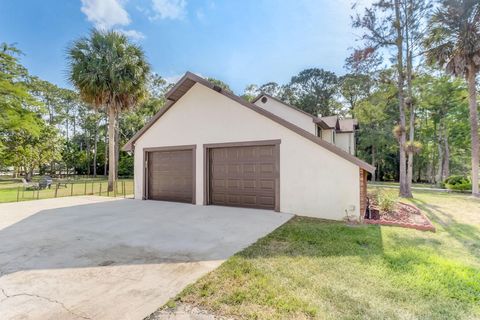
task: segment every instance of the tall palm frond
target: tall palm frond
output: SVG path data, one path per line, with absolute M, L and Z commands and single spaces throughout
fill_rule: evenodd
M 478 0 L 444 0 L 434 13 L 431 20 L 428 34 L 425 41 L 427 62 L 430 64 L 435 64 L 443 68 L 449 73 L 456 76 L 465 76 L 468 72 L 469 64 L 475 67 L 474 73 L 480 71 L 480 4 Z

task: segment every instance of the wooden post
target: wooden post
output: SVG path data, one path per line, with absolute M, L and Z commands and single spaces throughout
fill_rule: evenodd
M 57 198 L 58 193 L 59 183 L 56 184 L 55 192 L 55 196 L 53 197 Z
M 87 187 L 87 181 L 85 181 L 84 186 L 84 195 L 86 195 Z
M 107 184 L 107 197 L 109 197 L 109 192 L 110 192 Z
M 92 195 L 96 194 L 94 192 L 94 181 L 92 181 Z
M 18 187 L 17 190 L 17 202 L 19 202 L 20 187 Z
M 126 197 L 125 182 L 126 181 L 122 181 L 122 185 L 123 195 L 125 199 Z
M 113 190 L 114 192 L 114 197 L 118 196 L 117 195 L 118 182 L 116 179 Z
M 75 184 L 71 183 L 71 196 L 73 196 L 73 185 Z
M 103 195 L 102 194 L 102 184 L 100 181 L 99 192 L 99 196 Z

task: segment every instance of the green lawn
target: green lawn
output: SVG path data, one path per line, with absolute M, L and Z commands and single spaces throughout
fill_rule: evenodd
M 7 202 L 13 202 L 17 201 L 17 196 L 19 201 L 24 201 L 49 198 L 55 198 L 55 186 L 56 180 L 50 189 L 36 190 L 26 190 L 21 182 L 12 180 L 2 179 L 0 182 L 0 203 Z M 115 196 L 113 192 L 107 193 L 107 180 L 103 178 L 96 178 L 94 179 L 74 180 L 66 182 L 66 188 L 64 184 L 57 190 L 56 195 L 58 197 L 85 195 L 90 195 Z M 120 179 L 117 184 L 118 196 L 123 196 L 123 186 L 125 186 L 125 194 L 129 195 L 133 194 L 133 179 Z
M 179 302 L 189 303 L 217 314 L 246 319 L 480 319 L 480 202 L 464 195 L 416 192 L 414 201 L 431 219 L 437 228 L 436 233 L 391 227 L 365 226 L 350 227 L 340 223 L 308 218 L 297 217 L 248 248 L 229 259 L 219 268 L 185 289 L 169 306 Z
M 367 183 L 377 185 L 392 186 L 399 187 L 399 183 L 398 182 L 382 181 L 378 181 L 372 182 L 370 181 Z M 434 184 L 426 183 L 412 183 L 413 188 L 414 187 L 425 188 L 440 188 Z

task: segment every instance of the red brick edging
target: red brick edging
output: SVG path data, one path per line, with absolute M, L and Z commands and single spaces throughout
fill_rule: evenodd
M 422 225 L 410 223 L 399 222 L 391 221 L 379 220 L 375 220 L 365 219 L 363 220 L 365 224 L 380 225 L 391 226 L 395 226 L 407 228 L 414 229 L 422 231 L 427 231 L 436 232 L 436 228 L 435 227 L 428 218 L 427 216 L 420 212 L 423 218 L 427 221 L 429 225 Z M 416 209 L 420 211 L 416 206 L 402 202 L 402 204 Z

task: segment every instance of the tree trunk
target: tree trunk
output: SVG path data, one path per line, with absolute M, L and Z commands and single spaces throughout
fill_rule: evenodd
M 403 51 L 403 40 L 400 11 L 400 0 L 395 0 L 395 25 L 397 36 L 396 34 L 397 57 L 398 96 L 399 104 L 399 122 L 400 130 L 398 139 L 399 143 L 399 180 L 400 186 L 399 195 L 402 197 L 409 197 L 410 195 L 408 191 L 406 169 L 406 155 L 405 151 L 406 137 L 406 122 L 404 96 L 404 82 Z
M 411 136 L 414 134 L 412 133 L 413 129 L 411 127 L 410 132 L 410 138 L 409 136 L 410 147 L 408 151 L 407 171 L 406 184 L 406 191 L 403 197 L 412 197 L 411 186 L 412 188 L 413 174 L 413 163 L 414 159 L 413 144 L 413 139 Z
M 91 148 L 90 139 L 90 135 L 86 135 L 86 146 L 87 164 L 87 176 L 90 176 L 91 172 L 90 159 Z
M 108 182 L 108 191 L 113 191 L 113 188 L 116 181 L 116 174 L 115 139 L 116 115 L 116 107 L 113 105 L 108 105 L 108 121 L 109 121 L 108 125 L 109 145 L 109 159 Z
M 478 116 L 476 96 L 476 75 L 474 66 L 471 64 L 468 71 L 467 79 L 468 83 L 469 99 L 469 105 L 471 128 L 471 163 L 472 169 L 471 173 L 472 187 L 472 195 L 476 197 L 480 197 L 479 190 L 478 182 L 479 160 L 479 147 L 478 124 Z
M 375 147 L 376 146 L 372 145 L 372 166 L 376 167 L 376 152 Z M 374 182 L 376 181 L 376 170 L 374 170 L 371 175 L 371 181 Z
M 118 172 L 119 154 L 119 150 L 120 152 L 119 145 L 119 113 L 118 111 L 116 115 L 115 132 L 115 160 L 116 168 L 117 168 L 115 173 L 116 175 L 116 179 L 118 179 Z
M 426 174 L 428 178 L 428 182 L 431 184 L 434 184 L 436 180 L 434 166 L 434 159 L 433 159 L 430 157 L 429 157 L 426 170 Z
M 73 132 L 72 136 L 75 137 L 76 133 L 76 113 L 75 111 L 72 119 L 73 125 Z
M 412 97 L 409 92 L 410 117 L 409 126 L 409 143 L 408 154 L 407 171 L 406 192 L 404 197 L 413 197 L 411 189 L 412 185 L 413 177 L 413 171 L 414 151 L 413 147 L 414 143 L 414 137 L 415 113 L 413 101 L 412 102 Z M 407 90 L 410 92 L 411 88 Z
M 417 170 L 418 169 L 417 181 L 420 182 L 422 181 L 422 173 L 424 166 L 423 164 L 422 166 L 418 166 Z
M 444 157 L 443 162 L 444 160 L 443 169 L 443 180 L 444 180 L 450 176 L 449 164 L 450 158 L 449 146 L 448 137 L 448 133 L 447 128 L 445 128 L 444 137 Z
M 435 180 L 436 186 L 440 186 L 443 180 L 443 175 L 444 169 L 443 164 L 444 166 L 444 156 L 442 132 L 442 124 L 441 126 L 440 124 L 438 132 L 439 131 L 437 139 L 438 157 L 438 164 L 437 175 Z
M 27 171 L 26 169 L 26 176 L 25 180 L 28 182 L 31 182 L 33 177 L 33 169 L 34 171 L 33 166 L 31 169 L 30 167 Z
M 406 192 L 404 197 L 412 197 L 412 192 L 411 190 L 413 178 L 413 165 L 414 151 L 413 147 L 414 143 L 415 117 L 415 113 L 413 97 L 412 81 L 413 69 L 413 63 L 412 40 L 410 36 L 410 26 L 407 21 L 405 24 L 405 29 L 406 59 L 406 74 L 407 94 L 408 98 L 407 101 L 408 109 L 410 113 L 409 126 L 409 145 L 408 152 L 407 171 Z M 408 15 L 411 10 L 405 10 L 405 14 Z M 409 21 L 410 17 L 407 16 L 404 20 Z M 413 5 L 410 2 L 409 5 Z
M 70 157 L 70 151 L 69 134 L 69 109 L 67 109 L 66 126 L 66 141 L 67 153 Z M 66 173 L 67 177 L 68 176 L 69 170 L 69 161 L 65 161 Z M 60 177 L 62 173 L 62 172 L 60 169 Z
M 106 130 L 105 132 L 104 149 L 104 157 L 105 155 L 104 162 L 104 171 L 103 175 L 106 176 L 107 176 L 108 160 L 108 130 Z M 106 121 L 106 122 L 108 122 L 107 118 Z M 107 127 L 108 127 L 108 123 L 107 123 Z
M 96 177 L 97 175 L 97 158 L 98 134 L 98 123 L 97 114 L 95 110 L 95 118 L 94 137 L 94 143 L 93 162 L 93 176 Z

